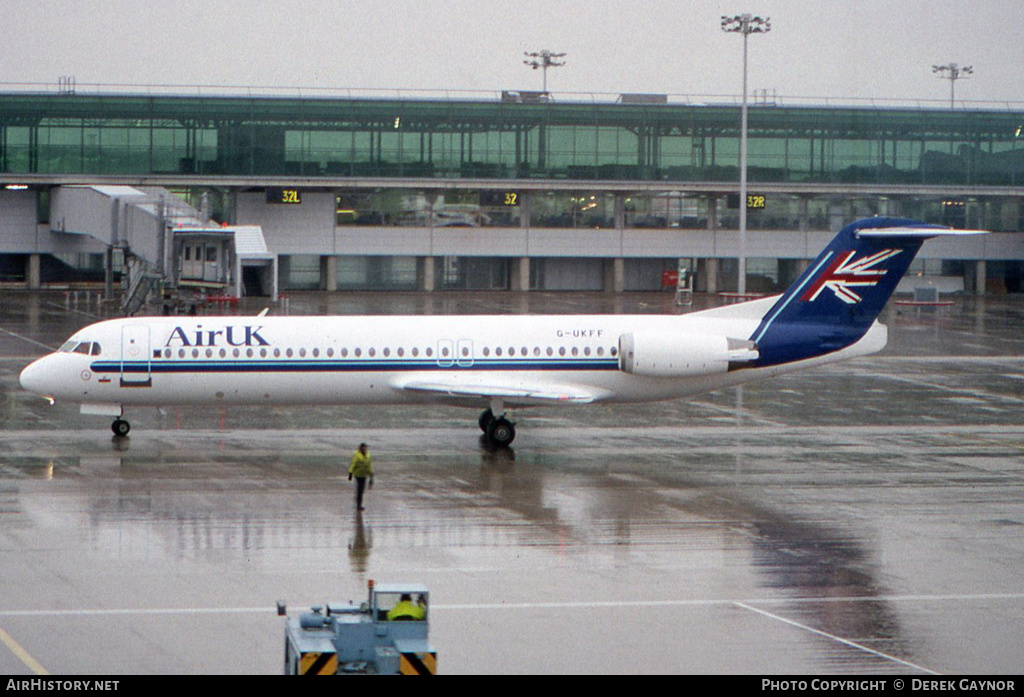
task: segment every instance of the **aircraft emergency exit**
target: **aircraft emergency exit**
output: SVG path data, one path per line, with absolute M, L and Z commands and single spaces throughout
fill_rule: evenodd
M 24 389 L 51 399 L 80 403 L 82 412 L 114 416 L 113 433 L 124 436 L 130 431 L 123 407 L 143 405 L 253 405 L 448 404 L 483 407 L 478 424 L 491 444 L 507 447 L 516 435 L 505 409 L 546 405 L 643 402 L 681 398 L 796 370 L 877 352 L 886 345 L 886 329 L 876 319 L 927 237 L 978 233 L 894 218 L 870 218 L 847 225 L 783 295 L 677 316 L 638 315 L 496 316 L 257 316 L 147 317 L 106 320 L 79 330 L 56 352 L 31 363 L 19 376 Z

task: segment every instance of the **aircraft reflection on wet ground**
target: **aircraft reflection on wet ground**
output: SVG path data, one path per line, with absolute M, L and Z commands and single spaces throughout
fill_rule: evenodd
M 415 409 L 242 409 L 203 415 L 180 410 L 139 410 L 131 437 L 113 440 L 90 418 L 18 393 L 16 375 L 25 360 L 67 337 L 69 324 L 91 321 L 27 296 L 0 309 L 0 425 L 6 430 L 0 445 L 0 628 L 52 672 L 279 672 L 281 628 L 271 609 L 279 597 L 296 606 L 361 597 L 366 579 L 424 582 L 431 588 L 435 611 L 432 641 L 443 649 L 442 672 L 703 672 L 840 673 L 1017 672 L 1024 625 L 1016 610 L 1024 598 L 1024 460 L 1022 326 L 1024 301 L 961 299 L 953 310 L 929 315 L 888 313 L 892 347 L 878 358 L 708 396 L 695 402 L 523 413 L 532 425 L 509 452 L 491 452 L 465 430 L 463 410 L 434 408 L 406 427 Z M 344 467 L 359 441 L 369 442 L 379 473 L 365 514 L 356 514 Z M 0 646 L 0 673 L 29 672 L 13 652 Z M 659 309 L 660 296 L 623 297 L 616 302 Z

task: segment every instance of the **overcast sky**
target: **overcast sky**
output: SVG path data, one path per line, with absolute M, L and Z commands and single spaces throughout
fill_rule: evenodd
M 948 100 L 950 83 L 933 75 L 932 64 L 973 65 L 974 75 L 956 83 L 957 99 L 1024 102 L 1024 3 L 1019 0 L 729 0 L 651 0 L 626 2 L 606 0 L 298 0 L 0 0 L 4 10 L 0 30 L 0 82 L 57 82 L 59 76 L 72 75 L 82 90 L 87 83 L 466 90 L 541 89 L 541 74 L 523 65 L 523 52 L 544 49 L 567 53 L 566 65 L 548 72 L 551 92 L 644 92 L 699 95 L 737 95 L 741 93 L 742 36 L 721 31 L 720 16 L 750 12 L 771 17 L 771 33 L 750 37 L 750 88 L 774 90 L 780 97 L 871 98 L 910 100 Z

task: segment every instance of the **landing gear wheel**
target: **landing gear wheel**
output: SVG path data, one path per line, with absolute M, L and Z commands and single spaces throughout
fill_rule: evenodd
M 127 436 L 130 430 L 130 423 L 123 419 L 118 418 L 112 423 L 111 428 L 115 436 L 124 437 L 122 436 Z
M 481 431 L 486 434 L 489 426 L 494 420 L 495 418 L 491 409 L 485 409 L 480 415 L 478 422 Z
M 496 447 L 508 447 L 513 441 L 516 435 L 515 431 L 514 424 L 503 417 L 493 418 L 488 425 L 486 431 L 486 437 L 491 444 Z

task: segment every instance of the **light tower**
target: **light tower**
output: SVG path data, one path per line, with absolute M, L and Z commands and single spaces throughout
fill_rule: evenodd
M 554 53 L 546 49 L 544 49 L 539 52 L 524 52 L 524 55 L 531 59 L 522 61 L 528 66 L 535 70 L 539 69 L 543 69 L 543 92 L 547 94 L 547 79 L 546 75 L 549 67 L 559 67 L 565 65 L 565 61 L 557 60 L 565 57 L 567 53 Z
M 950 107 L 954 109 L 955 101 L 955 81 L 965 78 L 973 73 L 973 66 L 959 66 L 955 62 L 950 64 L 939 66 L 932 65 L 933 73 L 940 73 L 939 78 L 950 80 L 951 86 Z
M 728 33 L 743 33 L 743 84 L 740 150 L 739 255 L 738 264 L 739 268 L 738 293 L 746 293 L 746 236 L 747 214 L 747 134 L 748 127 L 747 102 L 747 89 L 748 35 L 755 33 L 767 33 L 770 29 L 770 18 L 744 14 L 731 17 L 721 16 L 721 29 Z

